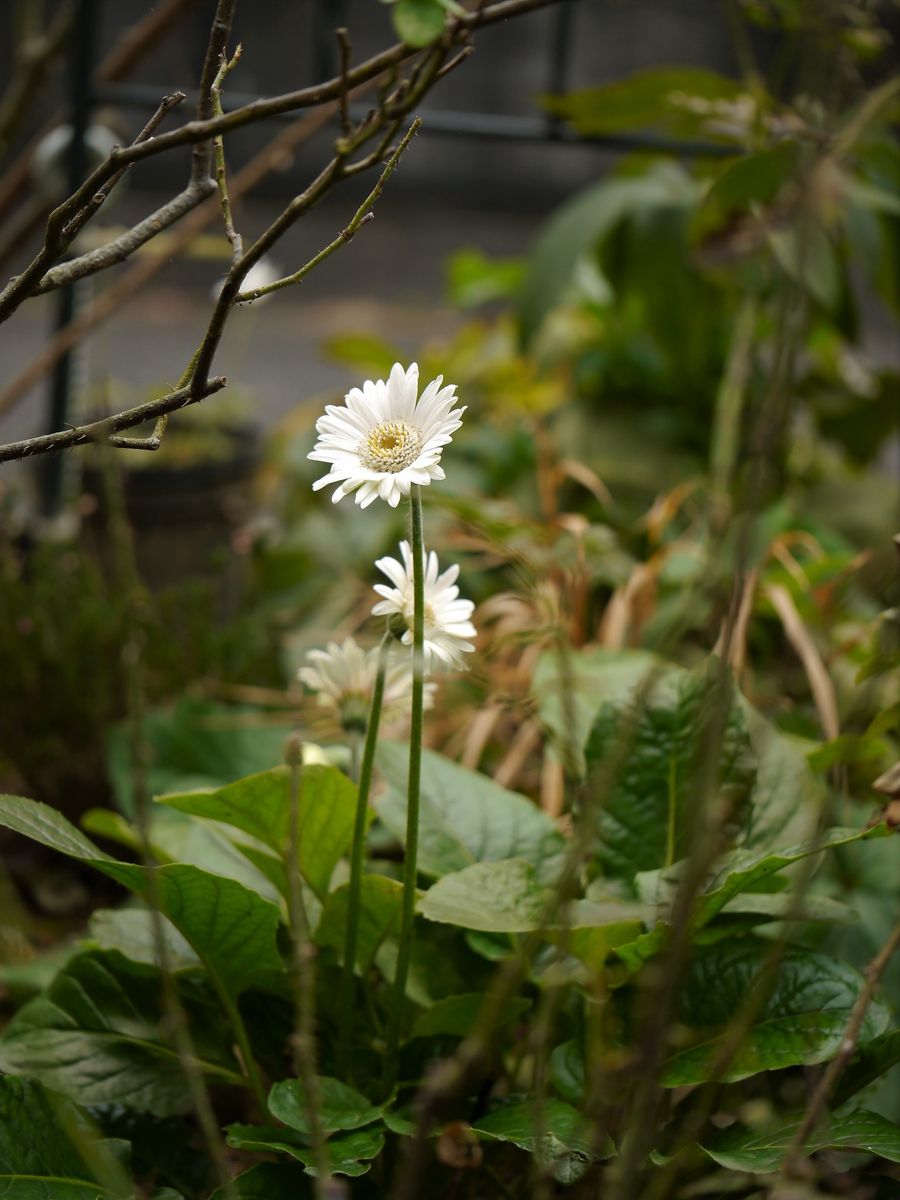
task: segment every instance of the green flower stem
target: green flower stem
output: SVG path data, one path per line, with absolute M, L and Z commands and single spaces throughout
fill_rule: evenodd
M 338 1004 L 338 1062 L 343 1078 L 349 1074 L 349 1046 L 354 996 L 354 972 L 357 948 L 368 802 L 383 701 L 388 651 L 394 636 L 388 631 L 381 642 L 358 783 L 358 794 L 352 843 L 347 920 L 345 935 L 343 965 Z
M 414 611 L 413 624 L 413 674 L 407 804 L 407 821 L 400 940 L 388 1027 L 384 1079 L 387 1090 L 392 1091 L 396 1079 L 398 1049 L 401 1025 L 405 1008 L 405 995 L 411 953 L 416 894 L 420 791 L 424 701 L 424 586 L 425 552 L 420 488 L 415 484 L 410 490 L 411 542 L 413 565 Z

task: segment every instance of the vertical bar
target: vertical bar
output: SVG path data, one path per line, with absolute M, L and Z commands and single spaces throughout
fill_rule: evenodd
M 71 194 L 82 182 L 88 166 L 85 140 L 92 106 L 91 85 L 91 71 L 95 55 L 98 7 L 98 0 L 81 0 L 74 24 L 68 66 L 71 138 L 67 153 L 66 194 Z M 75 350 L 61 356 L 51 378 L 48 400 L 46 430 L 52 432 L 65 427 L 69 414 L 73 361 Z M 61 502 L 65 456 L 61 453 L 47 455 L 39 467 L 40 506 L 43 517 L 53 517 L 58 513 Z M 76 309 L 76 284 L 61 289 L 56 300 L 53 332 L 57 332 L 72 322 Z
M 346 9 L 345 0 L 314 0 L 313 14 L 314 82 L 321 82 L 337 74 L 339 67 L 335 30 L 345 23 Z
M 567 91 L 571 55 L 574 18 L 574 0 L 561 0 L 553 12 L 554 22 L 551 43 L 547 88 L 550 95 L 558 95 Z M 548 139 L 554 139 L 560 136 L 563 125 L 561 118 L 552 115 L 547 118 L 546 132 Z

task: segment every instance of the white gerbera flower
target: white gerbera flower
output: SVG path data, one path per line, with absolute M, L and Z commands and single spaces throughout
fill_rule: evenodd
M 332 711 L 344 729 L 364 730 L 367 723 L 378 665 L 378 649 L 363 650 L 351 636 L 341 644 L 330 642 L 325 650 L 315 649 L 307 653 L 307 665 L 299 669 L 298 678 L 318 695 L 318 705 Z M 388 723 L 409 709 L 412 680 L 411 660 L 405 657 L 401 661 L 389 659 L 386 669 L 382 711 L 382 719 Z M 432 703 L 435 685 L 426 684 L 425 707 Z
M 368 382 L 347 392 L 344 407 L 329 405 L 317 424 L 318 441 L 308 458 L 332 464 L 330 472 L 313 483 L 314 491 L 337 482 L 332 498 L 334 503 L 354 491 L 356 503 L 365 508 L 379 497 L 395 508 L 402 497 L 408 495 L 412 485 L 425 485 L 445 477 L 440 462 L 443 447 L 452 440 L 452 435 L 460 426 L 464 407 L 456 408 L 455 384 L 442 387 L 442 375 L 428 384 L 418 399 L 418 367 L 414 362 L 405 373 L 399 363 L 394 365 L 387 381 Z
M 427 666 L 433 658 L 452 668 L 465 668 L 463 654 L 474 651 L 474 646 L 467 640 L 476 636 L 476 630 L 470 619 L 476 606 L 470 601 L 459 598 L 459 590 L 455 583 L 460 571 L 455 563 L 440 575 L 437 555 L 432 551 L 426 555 L 424 587 L 425 610 L 424 617 L 424 651 Z M 390 557 L 377 560 L 375 565 L 391 582 L 392 586 L 377 583 L 374 590 L 384 598 L 372 608 L 373 615 L 400 616 L 407 626 L 402 638 L 403 644 L 413 644 L 414 589 L 412 549 L 408 541 L 401 541 L 400 546 L 402 562 Z

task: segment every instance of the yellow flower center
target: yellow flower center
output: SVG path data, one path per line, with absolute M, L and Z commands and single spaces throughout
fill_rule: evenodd
M 404 420 L 385 421 L 372 428 L 362 442 L 359 449 L 360 461 L 364 467 L 376 471 L 395 473 L 401 471 L 413 463 L 421 451 L 422 439 L 421 431 Z

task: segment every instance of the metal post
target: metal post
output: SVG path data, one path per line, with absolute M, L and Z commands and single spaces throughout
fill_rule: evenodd
M 84 179 L 87 167 L 85 140 L 92 106 L 91 73 L 95 55 L 98 9 L 98 0 L 81 0 L 74 24 L 68 67 L 71 137 L 67 155 L 66 194 L 74 192 Z M 65 427 L 69 413 L 74 352 L 67 352 L 60 359 L 52 375 L 48 397 L 46 431 L 52 432 Z M 65 455 L 59 453 L 46 456 L 39 465 L 40 506 L 42 517 L 53 517 L 58 513 L 61 503 Z M 76 311 L 77 284 L 61 288 L 57 298 L 53 324 L 55 333 L 71 323 Z
M 558 95 L 567 91 L 572 40 L 574 7 L 573 0 L 562 0 L 554 14 L 554 26 L 551 46 L 548 79 L 548 91 L 550 95 Z M 553 139 L 561 137 L 565 128 L 564 123 L 559 117 L 549 116 L 547 120 L 547 137 Z

